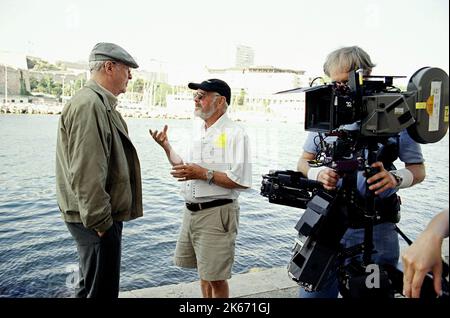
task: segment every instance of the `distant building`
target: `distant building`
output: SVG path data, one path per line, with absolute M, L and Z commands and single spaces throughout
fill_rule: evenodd
M 304 94 L 276 94 L 274 93 L 308 85 L 308 79 L 305 75 L 305 71 L 301 70 L 286 69 L 269 66 L 253 66 L 255 67 L 216 69 L 208 69 L 210 78 L 219 78 L 227 82 L 230 86 L 232 90 L 232 99 L 231 103 L 232 109 L 238 111 L 267 113 L 284 120 L 288 120 L 303 121 Z
M 254 65 L 254 51 L 251 47 L 242 45 L 238 45 L 236 48 L 236 52 L 235 65 L 236 67 L 241 68 L 250 67 Z
M 26 55 L 22 54 L 17 54 L 6 52 L 0 52 L 0 95 L 2 95 L 1 101 L 3 100 L 5 95 L 5 88 L 7 87 L 8 100 L 11 98 L 25 94 L 25 92 L 30 90 L 30 85 L 27 61 Z
M 278 68 L 271 66 L 253 66 L 255 67 L 238 68 L 212 69 L 208 69 L 208 72 L 211 78 L 221 78 L 229 84 L 233 91 L 239 92 L 243 90 L 248 94 L 272 94 L 277 92 L 291 89 L 307 85 L 308 81 L 303 70 L 297 70 Z
M 62 61 L 60 60 L 55 62 L 58 64 L 64 65 L 66 71 L 74 73 L 87 73 L 89 70 L 89 66 L 87 62 L 81 61 L 77 62 L 65 61 Z

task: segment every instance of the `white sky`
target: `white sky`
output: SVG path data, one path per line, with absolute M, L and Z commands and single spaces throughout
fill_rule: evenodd
M 358 45 L 367 51 L 377 65 L 372 74 L 411 76 L 414 71 L 423 66 L 437 66 L 449 72 L 449 0 L 263 0 L 137 0 L 115 1 L 86 0 L 76 1 L 50 0 L 0 0 L 0 50 L 34 55 L 52 60 L 59 59 L 75 61 L 86 60 L 94 44 L 98 42 L 115 42 L 131 53 L 143 67 L 153 59 L 180 66 L 180 72 L 197 67 L 226 67 L 234 65 L 236 43 L 251 46 L 255 52 L 255 64 L 306 70 L 312 76 L 321 75 L 323 63 L 327 53 L 341 46 Z

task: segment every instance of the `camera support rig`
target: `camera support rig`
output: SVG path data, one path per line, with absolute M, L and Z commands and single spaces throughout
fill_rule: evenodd
M 385 205 L 393 206 L 395 214 L 390 215 L 390 221 L 398 223 L 400 201 L 396 195 L 390 196 L 387 203 L 367 189 L 363 200 L 361 200 L 357 187 L 358 174 L 364 172 L 367 178 L 378 173 L 377 169 L 372 168 L 370 164 L 381 160 L 387 166 L 395 160 L 392 156 L 393 148 L 397 145 L 386 138 L 383 140 L 383 147 L 379 149 L 378 144 L 382 139 L 373 137 L 357 138 L 354 132 L 338 131 L 330 134 L 339 136 L 337 140 L 327 151 L 333 156 L 323 158 L 327 166 L 332 167 L 342 175 L 342 185 L 338 190 L 332 191 L 325 190 L 320 182 L 309 180 L 299 172 L 289 171 L 273 171 L 263 176 L 261 195 L 270 198 L 268 202 L 306 209 L 302 216 L 295 226 L 297 234 L 288 266 L 288 275 L 301 286 L 309 291 L 320 291 L 331 270 L 337 267 L 339 289 L 343 297 L 391 297 L 402 292 L 402 272 L 393 266 L 372 264 L 372 256 L 376 251 L 373 244 L 373 226 L 386 219 Z M 354 226 L 364 229 L 364 239 L 363 243 L 345 248 L 341 244 L 341 240 L 347 229 Z M 371 289 L 364 285 L 367 277 L 370 273 L 366 270 L 370 264 L 379 268 L 380 287 Z M 434 297 L 432 278 L 427 277 L 424 283 L 422 297 Z M 341 143 L 356 153 L 352 158 L 348 157 L 347 151 L 337 150 L 342 147 Z M 448 285 L 443 290 L 448 292 Z
M 293 248 L 293 255 L 287 270 L 291 278 L 296 281 L 307 290 L 316 291 L 321 289 L 323 281 L 334 266 L 343 266 L 346 259 L 362 253 L 361 267 L 365 269 L 367 265 L 372 263 L 372 254 L 376 252 L 373 245 L 373 227 L 377 220 L 381 220 L 382 214 L 377 208 L 382 205 L 375 205 L 375 195 L 366 188 L 365 200 L 358 200 L 357 180 L 359 171 L 363 171 L 368 178 L 378 172 L 370 165 L 379 160 L 382 153 L 378 149 L 378 140 L 374 138 L 365 138 L 365 142 L 351 143 L 353 133 L 340 130 L 338 140 L 329 151 L 333 153 L 333 158 L 326 164 L 335 168 L 338 173 L 342 175 L 342 186 L 336 191 L 317 190 L 317 192 L 308 203 L 305 212 L 295 227 L 299 234 Z M 345 249 L 341 246 L 340 242 L 346 230 L 357 222 L 364 230 L 364 243 Z M 340 146 L 341 142 L 357 153 L 351 158 L 343 158 L 335 157 L 339 154 L 347 156 L 347 151 L 336 151 Z M 345 272 L 344 267 L 340 267 L 340 272 Z

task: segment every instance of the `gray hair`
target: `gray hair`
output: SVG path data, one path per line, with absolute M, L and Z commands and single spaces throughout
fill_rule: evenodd
M 228 106 L 229 106 L 226 100 L 226 97 L 225 100 L 223 108 L 223 112 L 226 113 L 227 111 Z M 225 97 L 226 96 L 220 95 L 216 95 L 216 97 L 219 96 Z
M 229 106 L 227 102 L 225 100 L 223 108 L 224 113 L 228 111 L 227 110 L 228 106 Z
M 100 71 L 107 61 L 92 61 L 90 62 L 89 63 L 89 68 L 91 73 L 95 72 Z
M 332 73 L 337 70 L 341 70 L 344 72 L 350 72 L 359 69 L 363 69 L 363 75 L 370 75 L 372 68 L 376 66 L 376 64 L 372 63 L 370 56 L 364 50 L 357 46 L 350 46 L 341 48 L 329 53 L 323 66 L 324 73 L 328 76 Z

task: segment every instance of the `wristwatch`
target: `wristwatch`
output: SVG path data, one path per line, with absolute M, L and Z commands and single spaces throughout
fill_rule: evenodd
M 395 188 L 398 189 L 403 181 L 403 177 L 399 174 L 398 175 L 397 171 L 393 170 L 394 171 L 390 171 L 390 172 L 394 177 L 397 182 L 397 184 Z
M 214 175 L 214 171 L 212 170 L 207 170 L 206 176 L 207 180 L 205 181 L 209 184 L 212 184 L 213 182 Z

